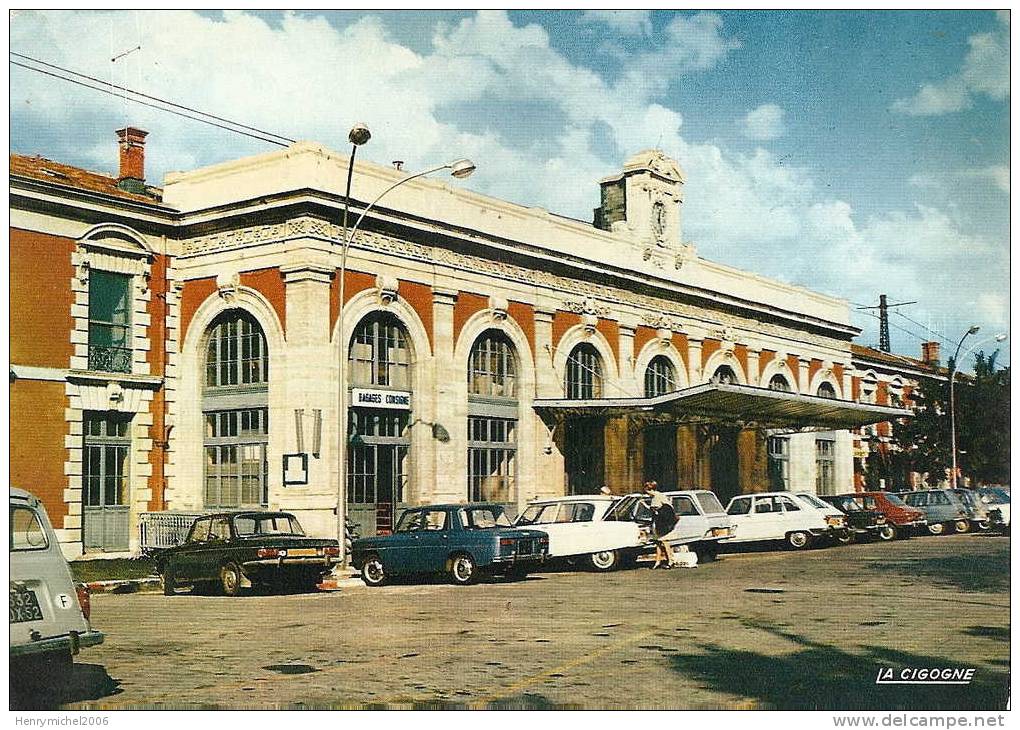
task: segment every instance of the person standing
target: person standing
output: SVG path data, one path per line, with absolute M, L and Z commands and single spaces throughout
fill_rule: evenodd
M 659 568 L 665 560 L 667 569 L 674 567 L 675 561 L 672 550 L 664 538 L 676 527 L 677 517 L 672 505 L 665 495 L 658 491 L 656 481 L 645 482 L 644 493 L 651 499 L 649 504 L 653 517 L 652 525 L 656 546 L 656 557 L 653 569 Z

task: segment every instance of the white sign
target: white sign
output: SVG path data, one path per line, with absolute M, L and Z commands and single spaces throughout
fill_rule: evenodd
M 356 407 L 362 407 L 407 410 L 411 410 L 411 393 L 406 391 L 398 391 L 354 388 L 352 392 L 351 406 Z

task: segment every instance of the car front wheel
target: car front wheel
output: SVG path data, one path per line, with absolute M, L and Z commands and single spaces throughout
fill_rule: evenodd
M 454 556 L 450 559 L 449 568 L 449 574 L 453 583 L 459 585 L 467 585 L 475 581 L 477 576 L 477 569 L 473 558 L 469 555 L 463 553 Z
M 220 575 L 220 586 L 222 591 L 225 596 L 234 597 L 239 595 L 241 587 L 241 572 L 238 566 L 233 563 L 227 563 L 221 568 Z
M 851 544 L 854 539 L 854 533 L 850 530 L 844 530 L 846 531 L 836 532 L 836 539 L 838 543 L 845 545 Z
M 933 535 L 942 535 L 945 530 L 945 525 L 941 523 L 929 523 L 927 526 L 929 533 Z
M 885 525 L 878 530 L 877 535 L 881 541 L 890 541 L 895 539 L 896 535 L 896 530 L 894 526 L 890 525 Z
M 965 519 L 961 519 L 954 522 L 954 528 L 956 532 L 961 534 L 970 531 L 970 522 Z
M 360 571 L 362 580 L 367 586 L 374 587 L 382 586 L 387 582 L 388 578 L 381 560 L 377 555 L 372 555 L 367 557 Z
M 786 538 L 786 542 L 789 547 L 796 550 L 804 549 L 810 544 L 810 537 L 807 532 L 796 531 L 787 534 Z
M 601 572 L 607 572 L 615 569 L 619 563 L 619 557 L 617 552 L 613 550 L 607 550 L 590 554 L 588 561 L 591 568 L 596 571 Z

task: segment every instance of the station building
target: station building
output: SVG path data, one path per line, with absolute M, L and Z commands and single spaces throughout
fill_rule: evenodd
M 39 157 L 11 154 L 11 482 L 42 497 L 69 556 L 132 553 L 146 544 L 145 527 L 158 517 L 253 507 L 293 510 L 311 534 L 336 534 L 338 494 L 364 533 L 388 529 L 401 506 L 440 501 L 496 500 L 516 509 L 534 497 L 610 490 L 626 494 L 655 479 L 662 488 L 710 488 L 725 502 L 735 494 L 777 488 L 835 494 L 854 489 L 861 426 L 905 415 L 898 401 L 871 395 L 867 358 L 855 351 L 848 302 L 704 259 L 682 236 L 684 174 L 676 161 L 653 149 L 638 153 L 603 181 L 592 223 L 473 193 L 451 178 L 421 178 L 396 187 L 371 208 L 350 240 L 339 301 L 347 156 L 310 143 L 168 176 L 160 188 L 144 181 L 145 131 L 121 129 L 119 174 L 101 175 Z M 359 161 L 354 167 L 348 223 L 407 172 Z M 340 396 L 347 408 L 345 488 L 339 489 Z

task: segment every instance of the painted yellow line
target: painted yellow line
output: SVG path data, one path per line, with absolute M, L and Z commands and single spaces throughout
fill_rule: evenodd
M 618 641 L 527 678 L 505 688 L 498 693 L 475 700 L 469 703 L 469 707 L 476 709 L 481 709 L 491 702 L 517 694 L 531 686 L 548 680 L 555 674 L 561 674 L 567 671 L 596 660 L 652 635 L 660 629 L 654 628 Z

